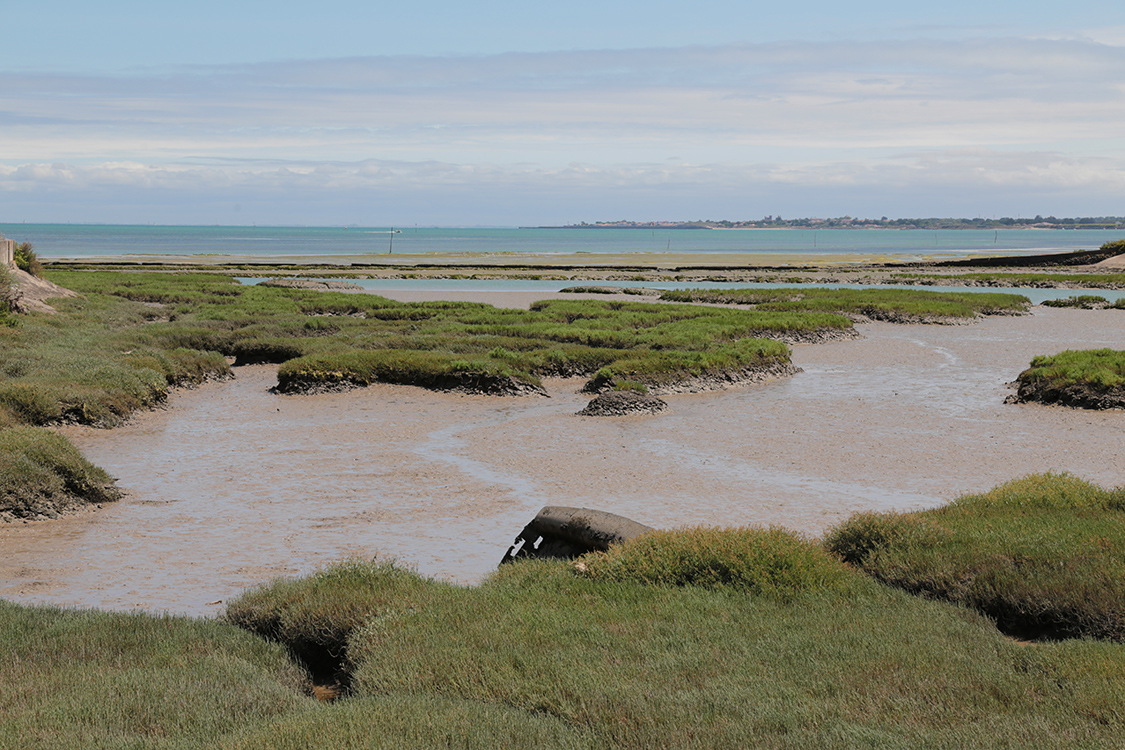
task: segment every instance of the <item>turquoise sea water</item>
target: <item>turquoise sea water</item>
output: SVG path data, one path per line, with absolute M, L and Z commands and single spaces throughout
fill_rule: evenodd
M 1028 254 L 1096 249 L 1105 242 L 1122 238 L 1121 230 L 786 230 L 426 228 L 404 227 L 392 235 L 388 228 L 149 226 L 29 224 L 0 224 L 0 232 L 9 239 L 32 242 L 41 257 L 53 259 L 149 255 L 278 256 L 377 256 L 384 260 L 388 252 L 406 255 L 433 255 L 435 262 L 465 254 L 533 255 L 542 256 L 573 254 L 728 254 L 735 257 L 777 253 L 828 256 L 836 254 L 871 254 L 931 258 L 978 254 Z

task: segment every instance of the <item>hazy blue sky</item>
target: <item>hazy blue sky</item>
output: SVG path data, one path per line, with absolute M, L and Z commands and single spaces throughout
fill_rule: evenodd
M 545 6 L 523 2 L 418 2 L 393 6 L 367 2 L 68 2 L 41 0 L 3 9 L 4 44 L 0 46 L 0 221 L 171 223 L 519 225 L 606 219 L 758 218 L 762 216 L 1125 215 L 1125 12 L 1118 3 L 947 2 L 924 8 L 897 2 L 570 2 Z

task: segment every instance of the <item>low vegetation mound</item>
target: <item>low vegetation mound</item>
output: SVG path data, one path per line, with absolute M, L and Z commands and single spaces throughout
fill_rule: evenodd
M 1105 297 L 1097 295 L 1079 295 L 1066 298 L 1042 301 L 1041 305 L 1049 307 L 1087 309 L 1125 309 L 1125 297 L 1119 299 L 1115 302 L 1109 302 Z
M 283 579 L 249 590 L 228 604 L 225 619 L 239 627 L 285 645 L 291 653 L 319 682 L 345 684 L 347 679 L 347 638 L 371 617 L 386 613 L 389 607 L 416 607 L 432 598 L 435 585 L 392 562 L 352 560 L 321 570 L 304 579 Z
M 16 379 L 43 394 L 41 369 L 31 367 L 51 345 L 99 354 L 99 360 L 125 378 L 143 357 L 173 350 L 235 358 L 235 364 L 279 363 L 279 391 L 297 393 L 386 382 L 503 395 L 541 392 L 542 376 L 591 376 L 610 366 L 602 375 L 658 385 L 714 377 L 711 386 L 742 381 L 746 372 L 787 366 L 790 356 L 785 344 L 763 337 L 827 330 L 851 331 L 851 323 L 841 316 L 750 311 L 612 300 L 554 300 L 537 303 L 529 310 L 503 309 L 477 303 L 441 302 L 401 303 L 376 296 L 293 288 L 245 287 L 222 275 L 67 271 L 51 273 L 55 280 L 83 293 L 84 299 L 60 303 L 62 321 L 53 325 L 65 334 L 39 337 L 37 330 L 21 333 L 7 358 L 0 352 L 0 367 L 16 368 Z M 60 400 L 45 392 L 44 400 Z
M 950 274 L 919 272 L 893 273 L 892 278 L 894 283 L 932 285 L 936 282 L 946 282 L 953 286 L 1015 288 L 1093 288 L 1116 289 L 1125 288 L 1125 273 L 1086 273 L 1020 272 L 981 272 Z
M 729 587 L 760 595 L 789 599 L 803 593 L 841 589 L 850 579 L 849 574 L 819 545 L 783 528 L 727 528 L 698 527 L 668 531 L 658 530 L 610 547 L 609 551 L 586 554 L 576 564 L 576 569 L 590 579 L 675 586 Z
M 329 279 L 283 278 L 272 278 L 260 282 L 261 286 L 318 290 L 361 291 L 363 287 L 352 282 Z
M 232 747 L 224 738 L 234 738 L 250 725 L 267 725 L 316 705 L 299 692 L 306 679 L 299 668 L 288 659 L 284 649 L 218 621 L 132 613 L 116 613 L 49 607 L 22 607 L 0 599 L 0 746 L 7 748 L 49 748 L 53 750 L 82 750 L 86 748 L 202 748 Z
M 882 289 L 779 288 L 767 289 L 754 288 L 725 290 L 704 289 L 670 290 L 660 296 L 667 301 L 746 305 L 760 311 L 819 313 L 830 313 L 847 316 L 854 320 L 871 320 L 896 323 L 938 323 L 963 322 L 987 315 L 1022 314 L 1028 311 L 1031 302 L 1022 295 L 990 293 L 956 293 L 915 290 Z
M 1043 474 L 1012 481 L 983 494 L 964 496 L 941 508 L 914 513 L 858 514 L 826 536 L 827 549 L 880 581 L 918 595 L 962 604 L 990 616 L 1003 632 L 1026 638 L 1061 638 L 1090 637 L 1125 642 L 1125 488 L 1109 491 L 1065 474 Z
M 1099 349 L 1095 350 L 1068 350 L 1052 356 L 1037 356 L 1031 362 L 1029 368 L 1020 373 L 1017 380 L 1017 394 L 1009 399 L 1013 403 L 1035 402 L 1093 409 L 1125 408 L 1125 351 Z
M 93 504 L 114 501 L 120 497 L 107 473 L 89 463 L 64 437 L 42 428 L 18 427 L 0 431 L 0 522 L 21 519 L 55 518 L 60 514 Z

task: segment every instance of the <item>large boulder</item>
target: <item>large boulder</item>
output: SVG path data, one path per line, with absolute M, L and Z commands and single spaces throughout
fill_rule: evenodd
M 572 559 L 592 551 L 605 551 L 611 544 L 623 542 L 654 530 L 653 528 L 616 514 L 585 508 L 554 506 L 545 506 L 520 533 L 502 559 L 501 565 L 523 557 Z

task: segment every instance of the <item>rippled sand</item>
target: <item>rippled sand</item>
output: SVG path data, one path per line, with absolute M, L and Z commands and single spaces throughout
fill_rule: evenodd
M 699 524 L 776 524 L 816 534 L 858 510 L 926 508 L 1034 471 L 1068 471 L 1108 487 L 1125 483 L 1125 413 L 1002 404 L 1011 381 L 1033 356 L 1070 348 L 1125 347 L 1125 312 L 1036 309 L 1034 316 L 990 319 L 972 326 L 860 325 L 864 340 L 796 347 L 793 360 L 805 370 L 792 378 L 720 393 L 666 397 L 672 411 L 658 416 L 583 418 L 575 415 L 588 399 L 576 393 L 580 381 L 549 381 L 550 398 L 495 398 L 440 394 L 409 387 L 376 386 L 347 393 L 297 397 L 270 394 L 274 367 L 241 368 L 236 379 L 173 395 L 169 408 L 145 414 L 119 430 L 66 429 L 88 457 L 117 476 L 129 497 L 99 511 L 60 520 L 0 527 L 0 596 L 18 601 L 205 614 L 222 609 L 217 603 L 256 583 L 304 572 L 346 556 L 394 556 L 429 575 L 470 584 L 489 574 L 518 530 L 545 504 L 576 505 L 608 510 L 657 527 Z

